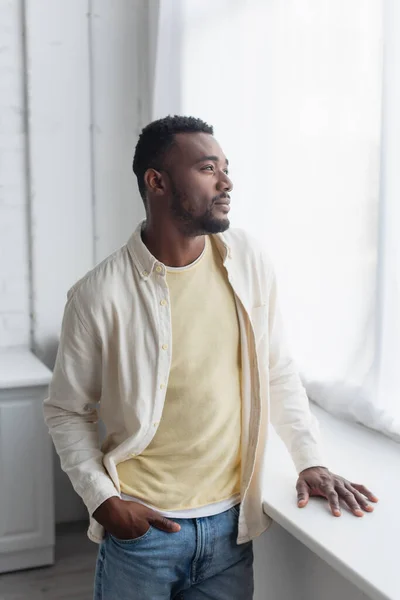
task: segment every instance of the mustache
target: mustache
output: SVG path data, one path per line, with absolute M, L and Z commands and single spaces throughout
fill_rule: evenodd
M 213 203 L 226 199 L 230 200 L 230 195 L 226 193 L 222 193 L 217 196 L 215 196 L 212 200 Z

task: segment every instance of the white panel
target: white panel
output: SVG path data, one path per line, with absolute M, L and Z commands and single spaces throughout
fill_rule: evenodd
M 136 224 L 142 217 L 144 212 L 131 166 L 138 135 L 148 112 L 139 75 L 139 60 L 148 61 L 147 53 L 143 47 L 139 57 L 139 30 L 146 31 L 147 21 L 142 0 L 120 0 L 116 3 L 105 0 L 93 0 L 91 25 L 92 39 L 93 112 L 94 118 L 93 141 L 94 163 L 95 215 L 95 230 L 96 234 L 95 255 L 97 262 L 125 243 Z
M 0 533 L 1 537 L 16 537 L 20 534 L 35 532 L 38 528 L 37 506 L 34 500 L 35 496 L 35 480 L 40 464 L 35 464 L 38 458 L 37 454 L 34 450 L 35 439 L 34 420 L 34 413 L 32 402 L 27 399 L 20 401 L 16 401 L 0 404 L 0 443 L 1 469 L 1 484 L 0 499 L 1 511 L 0 520 L 1 526 Z
M 150 44 L 149 53 L 152 71 L 151 89 L 152 97 L 152 119 L 161 118 L 169 114 L 180 114 L 182 109 L 182 66 L 183 62 L 182 49 L 182 35 L 183 13 L 182 0 L 163 0 L 157 5 L 149 9 L 149 38 Z M 202 62 L 201 69 L 203 74 L 209 72 Z M 203 54 L 201 52 L 196 57 L 201 63 Z M 210 8 L 214 13 L 215 9 L 214 2 Z M 208 86 L 206 94 L 212 88 Z
M 151 118 L 155 117 L 155 102 L 159 99 L 154 96 L 157 58 L 157 50 L 159 46 L 160 18 L 160 0 L 153 0 L 147 3 L 148 19 L 148 29 L 146 33 L 148 57 L 148 66 L 147 70 L 148 86 L 151 111 Z
M 90 145 L 90 87 L 89 64 L 88 2 L 83 0 L 26 0 L 26 32 L 28 75 L 30 182 L 31 187 L 34 331 L 35 346 L 47 364 L 51 364 L 68 288 L 93 265 L 92 199 Z
M 0 234 L 0 347 L 9 347 L 29 344 L 29 290 L 26 206 L 24 108 L 24 82 L 21 3 L 0 0 L 0 37 L 1 41 L 0 58 Z
M 254 573 L 255 587 L 254 600 L 338 600 L 368 600 L 369 597 L 333 569 L 280 526 L 274 523 L 270 529 L 254 541 Z
M 0 391 L 0 513 L 0 554 L 50 546 L 54 541 L 54 521 L 50 439 L 44 425 L 42 413 L 42 399 L 45 393 L 44 387 L 37 390 L 4 390 Z

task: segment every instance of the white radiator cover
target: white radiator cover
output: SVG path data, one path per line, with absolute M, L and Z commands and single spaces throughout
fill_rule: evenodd
M 50 371 L 35 357 L 27 350 L 10 350 L 0 352 L 0 546 L 0 573 L 53 564 L 54 560 L 54 506 L 51 440 L 43 419 L 42 404 L 51 375 Z

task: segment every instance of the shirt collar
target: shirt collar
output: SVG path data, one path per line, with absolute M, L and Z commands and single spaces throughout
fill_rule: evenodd
M 160 266 L 165 270 L 165 266 L 156 259 L 150 252 L 144 243 L 141 235 L 146 223 L 145 220 L 139 223 L 139 224 L 127 243 L 128 250 L 142 278 L 146 281 L 152 274 L 154 269 Z M 222 233 L 214 234 L 212 236 L 216 243 L 225 264 L 226 259 L 231 257 L 231 249 L 225 237 Z

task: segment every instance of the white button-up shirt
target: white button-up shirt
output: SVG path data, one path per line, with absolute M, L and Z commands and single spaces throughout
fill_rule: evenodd
M 151 442 L 162 416 L 171 362 L 172 339 L 170 305 L 165 266 L 152 256 L 142 241 L 140 224 L 128 243 L 97 266 L 71 288 L 65 310 L 58 354 L 48 397 L 44 403 L 44 414 L 64 471 L 68 474 L 75 489 L 87 506 L 90 515 L 108 498 L 120 494 L 116 464 L 141 453 Z M 262 511 L 262 488 L 269 475 L 263 471 L 270 421 L 286 445 L 299 472 L 308 467 L 322 465 L 317 424 L 309 409 L 308 399 L 286 347 L 278 306 L 275 276 L 270 261 L 251 238 L 241 230 L 232 229 L 214 236 L 236 298 L 241 337 L 242 359 L 242 449 L 241 502 L 237 543 L 253 540 L 269 526 L 270 518 Z M 102 541 L 104 529 L 91 517 L 88 535 L 94 541 Z M 107 435 L 100 449 L 97 422 L 99 418 L 104 422 Z

